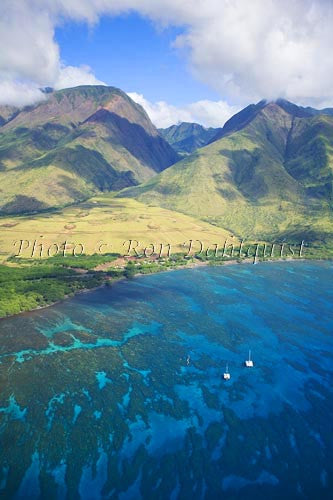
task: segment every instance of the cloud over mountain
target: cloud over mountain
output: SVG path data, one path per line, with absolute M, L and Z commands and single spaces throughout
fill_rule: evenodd
M 321 106 L 333 104 L 333 60 L 331 53 L 333 42 L 333 6 L 330 0 L 202 0 L 189 0 L 182 2 L 173 0 L 2 0 L 0 6 L 0 44 L 5 47 L 0 56 L 0 73 L 1 89 L 13 86 L 12 97 L 20 93 L 20 85 L 28 85 L 27 100 L 35 100 L 38 87 L 48 85 L 56 87 L 99 82 L 88 68 L 65 68 L 60 59 L 59 48 L 54 38 L 54 28 L 67 20 L 94 23 L 104 14 L 116 15 L 124 12 L 135 11 L 147 17 L 160 26 L 178 25 L 182 32 L 173 42 L 188 59 L 195 76 L 219 91 L 223 100 L 240 104 L 262 98 L 284 97 L 300 103 Z
M 148 100 L 141 94 L 135 92 L 131 92 L 127 94 L 136 102 L 144 107 L 153 123 L 160 128 L 166 128 L 173 124 L 180 122 L 192 122 L 199 123 L 207 127 L 221 127 L 234 114 L 239 110 L 237 106 L 230 106 L 226 101 L 216 101 L 204 100 L 195 102 L 182 107 L 177 107 L 164 101 L 153 103 Z

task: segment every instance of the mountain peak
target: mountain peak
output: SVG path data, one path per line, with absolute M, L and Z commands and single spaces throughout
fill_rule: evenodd
M 301 106 L 299 106 L 287 100 L 280 98 L 275 101 L 276 106 L 277 105 L 285 111 L 295 117 L 302 118 L 313 116 L 314 112 L 311 112 L 312 108 L 305 108 Z
M 225 136 L 238 131 L 242 129 L 252 122 L 259 113 L 265 110 L 271 110 L 275 111 L 282 110 L 295 118 L 309 118 L 314 116 L 323 115 L 333 116 L 333 108 L 327 108 L 319 110 L 311 107 L 303 107 L 282 98 L 274 100 L 262 100 L 255 104 L 251 104 L 230 118 L 225 124 L 223 128 L 219 130 L 217 134 L 211 139 L 210 143 L 214 142 Z
M 182 122 L 175 125 L 173 125 L 165 129 L 159 129 L 160 133 L 178 153 L 185 155 L 193 152 L 198 148 L 206 146 L 217 133 L 221 129 L 207 128 L 197 123 L 189 122 Z
M 81 86 L 73 88 L 50 92 L 43 101 L 35 105 L 16 110 L 4 107 L 0 107 L 0 142 L 1 154 L 0 171 L 3 193 L 0 203 L 0 212 L 11 213 L 30 210 L 36 203 L 31 201 L 31 193 L 36 191 L 37 209 L 64 205 L 84 199 L 99 191 L 113 191 L 147 180 L 179 159 L 178 155 L 160 135 L 141 106 L 128 97 L 126 93 L 114 87 L 98 86 Z M 15 183 L 10 181 L 15 175 Z
M 271 103 L 275 104 L 281 108 L 288 113 L 295 117 L 302 118 L 307 118 L 312 116 L 323 115 L 333 116 L 333 108 L 317 109 L 309 106 L 305 107 L 298 105 L 287 100 L 282 98 L 280 98 L 274 101 L 267 101 L 267 105 Z
M 13 129 L 25 125 L 29 119 L 29 126 L 33 125 L 36 126 L 44 124 L 50 121 L 56 123 L 74 128 L 82 123 L 99 110 L 102 109 L 115 113 L 131 123 L 136 123 L 143 127 L 150 135 L 158 136 L 158 133 L 142 106 L 136 103 L 123 91 L 115 87 L 99 85 L 84 85 L 55 91 L 51 90 L 47 93 L 44 100 L 34 105 L 25 107 L 17 112 L 14 118 L 9 121 L 2 120 L 2 125 L 7 128 Z
M 49 93 L 55 97 L 60 100 L 65 97 L 79 97 L 98 100 L 98 101 L 102 101 L 111 97 L 116 94 L 117 95 L 127 96 L 127 94 L 118 88 L 110 86 L 102 85 L 82 85 L 74 87 L 66 88 L 58 90 L 54 90 Z

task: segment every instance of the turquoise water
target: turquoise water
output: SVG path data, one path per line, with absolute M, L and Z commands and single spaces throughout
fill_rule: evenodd
M 20 499 L 205 499 L 256 499 L 333 498 L 333 267 L 332 263 L 282 262 L 277 263 L 199 268 L 142 277 L 84 294 L 51 308 L 0 321 L 0 497 Z M 243 367 L 250 348 L 255 365 L 253 369 Z M 232 380 L 224 381 L 222 376 L 227 362 Z

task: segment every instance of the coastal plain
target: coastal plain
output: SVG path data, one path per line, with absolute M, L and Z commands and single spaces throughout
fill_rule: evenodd
M 174 250 L 179 252 L 183 249 L 182 244 L 191 240 L 201 240 L 206 246 L 218 244 L 222 247 L 227 239 L 231 241 L 232 233 L 221 228 L 187 215 L 163 208 L 147 205 L 132 199 L 119 199 L 110 194 L 95 197 L 86 202 L 57 211 L 28 215 L 9 216 L 0 218 L 0 256 L 3 260 L 18 252 L 21 240 L 29 241 L 31 246 L 24 242 L 21 255 L 27 258 L 31 257 L 33 241 L 44 245 L 44 252 L 42 256 L 47 257 L 47 252 L 51 245 L 56 243 L 60 245 L 66 240 L 71 243 L 84 245 L 84 251 L 87 255 L 101 252 L 105 253 L 109 252 L 125 254 L 128 248 L 129 240 L 137 240 L 142 248 L 153 243 L 157 246 L 170 244 Z M 49 250 L 54 254 L 56 246 Z M 34 257 L 38 256 L 38 248 Z M 237 237 L 232 239 L 237 243 Z

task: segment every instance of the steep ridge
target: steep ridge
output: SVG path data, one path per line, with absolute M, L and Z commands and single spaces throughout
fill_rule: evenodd
M 127 186 L 135 185 L 150 178 L 178 160 L 177 154 L 160 135 L 141 106 L 134 102 L 122 91 L 113 87 L 99 86 L 83 86 L 45 94 L 45 100 L 34 106 L 29 106 L 19 110 L 6 107 L 1 108 L 2 125 L 0 129 L 0 182 L 1 188 L 0 213 L 16 213 L 62 206 L 84 199 L 99 191 L 118 190 Z
M 140 186 L 127 189 L 121 195 L 134 197 L 141 201 L 173 209 L 190 214 L 231 230 L 241 237 L 272 238 L 283 235 L 299 237 L 300 233 L 315 239 L 330 237 L 332 230 L 333 157 L 333 117 L 328 114 L 306 113 L 293 107 L 262 101 L 245 109 L 230 120 L 225 135 Z

